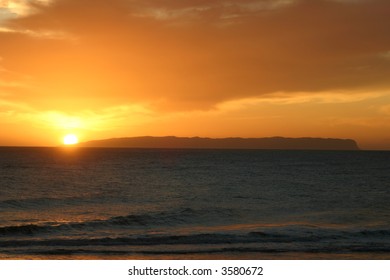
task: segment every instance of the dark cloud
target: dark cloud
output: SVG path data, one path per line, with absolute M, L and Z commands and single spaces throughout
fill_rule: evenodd
M 141 101 L 158 101 L 172 108 L 206 108 L 222 101 L 263 95 L 275 92 L 313 92 L 339 90 L 352 91 L 363 88 L 385 89 L 390 87 L 390 61 L 384 54 L 390 51 L 389 18 L 390 0 L 356 1 L 305 0 L 299 1 L 212 1 L 190 0 L 180 1 L 158 0 L 141 1 L 119 0 L 58 0 L 49 5 L 33 4 L 36 13 L 9 21 L 6 26 L 20 33 L 0 33 L 0 56 L 4 58 L 0 63 L 5 69 L 30 77 L 31 86 L 24 94 L 39 103 L 51 98 L 59 100 L 85 98 L 105 99 L 104 104 Z

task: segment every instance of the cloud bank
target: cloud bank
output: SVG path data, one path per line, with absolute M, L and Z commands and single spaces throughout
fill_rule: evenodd
M 0 125 L 8 134 L 1 137 L 0 143 L 26 143 L 34 138 L 35 143 L 48 143 L 48 132 L 62 134 L 65 130 L 78 129 L 78 133 L 97 138 L 138 135 L 162 135 L 227 137 L 232 136 L 256 137 L 280 135 L 294 137 L 308 136 L 354 138 L 371 143 L 371 147 L 389 147 L 390 130 L 388 108 L 390 104 L 390 16 L 390 0 L 159 0 L 0 0 Z M 373 143 L 374 139 L 382 139 L 381 145 Z
M 382 89 L 390 87 L 390 62 L 388 58 L 390 47 L 390 38 L 388 34 L 390 2 L 386 0 L 356 1 L 305 0 L 297 1 L 212 1 L 190 0 L 183 1 L 155 0 L 144 1 L 118 0 L 59 0 L 51 2 L 24 1 L 24 10 L 27 4 L 32 13 L 22 13 L 3 23 L 0 32 L 1 79 L 0 90 L 11 100 L 23 99 L 42 107 L 56 107 L 55 101 L 59 102 L 58 107 L 90 107 L 127 102 L 148 102 L 158 107 L 175 110 L 196 109 L 206 109 L 225 101 L 260 96 L 276 92 L 316 92 L 341 90 L 353 92 L 359 89 Z

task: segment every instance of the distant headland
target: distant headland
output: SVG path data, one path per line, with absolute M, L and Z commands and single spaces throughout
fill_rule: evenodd
M 80 143 L 76 146 L 85 147 L 96 147 L 119 148 L 157 148 L 180 149 L 264 149 L 287 150 L 359 150 L 358 144 L 352 139 L 313 138 L 306 137 L 304 138 L 288 138 L 280 137 L 258 138 L 223 138 L 177 137 L 173 136 L 159 137 L 145 136 L 143 137 L 131 137 L 96 140 Z

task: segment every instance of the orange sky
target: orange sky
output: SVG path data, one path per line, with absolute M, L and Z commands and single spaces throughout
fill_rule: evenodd
M 354 138 L 365 149 L 390 149 L 390 0 L 126 0 L 0 0 L 0 145 L 59 145 L 63 136 L 68 133 L 76 133 L 81 141 L 95 139 L 130 136 L 155 135 L 226 137 L 230 136 L 253 137 L 273 136 Z

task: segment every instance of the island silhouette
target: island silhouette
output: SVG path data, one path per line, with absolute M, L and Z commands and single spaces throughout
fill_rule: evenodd
M 264 138 L 241 138 L 237 137 L 225 138 L 212 138 L 190 137 L 182 137 L 168 136 L 162 137 L 145 136 L 141 137 L 130 137 L 95 140 L 80 143 L 76 146 L 85 147 L 96 147 L 119 148 L 156 148 L 179 149 L 264 149 L 287 150 L 360 150 L 355 140 L 349 139 L 319 138 L 313 138 L 309 137 L 299 138 L 272 137 Z

